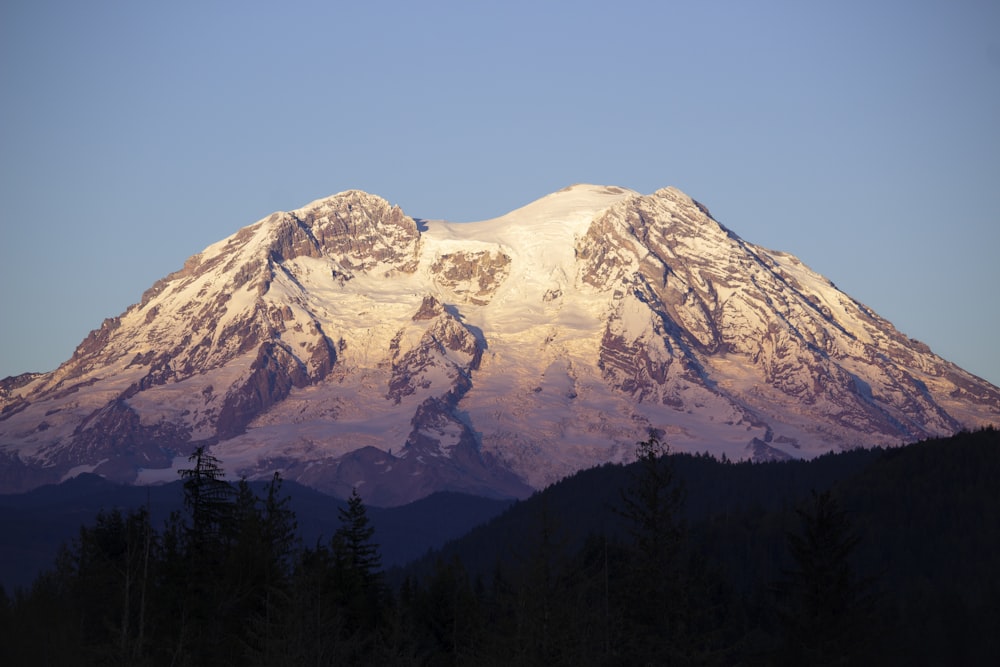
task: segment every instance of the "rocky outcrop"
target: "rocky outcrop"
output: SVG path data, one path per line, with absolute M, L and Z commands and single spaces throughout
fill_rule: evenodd
M 712 218 L 707 208 L 671 187 L 646 196 L 619 188 L 572 186 L 491 221 L 463 224 L 414 220 L 383 199 L 358 191 L 344 192 L 289 212 L 277 212 L 206 248 L 145 292 L 140 302 L 91 333 L 59 370 L 0 380 L 0 492 L 89 470 L 124 481 L 176 479 L 173 469 L 195 446 L 206 445 L 239 475 L 268 476 L 279 467 L 287 477 L 342 494 L 362 484 L 368 501 L 393 505 L 439 489 L 519 496 L 582 468 L 628 458 L 650 427 L 661 428 L 674 449 L 761 460 L 802 457 L 865 444 L 893 445 L 1000 421 L 1000 390 L 943 360 L 789 255 L 755 246 Z
M 260 413 L 287 397 L 292 387 L 304 387 L 311 381 L 307 370 L 299 360 L 281 345 L 271 342 L 262 345 L 258 351 L 257 357 L 249 369 L 249 376 L 241 383 L 233 387 L 227 394 L 219 414 L 216 426 L 218 438 L 223 440 L 242 433 L 251 420 Z
M 161 468 L 169 466 L 176 454 L 193 450 L 190 433 L 184 426 L 168 422 L 143 424 L 138 414 L 122 399 L 117 399 L 97 410 L 78 425 L 73 434 L 73 448 L 63 450 L 49 461 L 56 470 L 64 470 L 78 465 L 95 464 L 93 470 L 115 481 L 134 482 L 138 468 Z
M 497 289 L 509 276 L 510 270 L 511 258 L 501 251 L 477 250 L 479 251 L 462 251 L 443 254 L 437 258 L 430 268 L 439 285 L 455 294 L 462 302 L 478 305 L 485 305 L 489 303 Z
M 290 237 L 294 244 L 280 241 L 274 250 L 280 257 L 288 259 L 302 255 L 314 256 L 327 255 L 349 271 L 369 271 L 380 265 L 406 273 L 411 273 L 417 269 L 420 236 L 416 222 L 385 200 L 360 191 L 349 191 L 332 197 L 290 214 L 284 225 L 289 228 L 289 220 L 294 223 Z
M 479 367 L 484 349 L 484 344 L 471 330 L 440 304 L 436 300 L 425 298 L 417 312 L 411 319 L 413 326 L 399 330 L 390 344 L 391 376 L 386 397 L 399 405 L 403 397 L 413 394 L 419 389 L 430 389 L 436 380 L 441 384 L 434 393 L 441 395 L 449 395 L 458 398 L 470 388 L 472 372 Z M 415 344 L 408 346 L 406 341 L 415 339 Z

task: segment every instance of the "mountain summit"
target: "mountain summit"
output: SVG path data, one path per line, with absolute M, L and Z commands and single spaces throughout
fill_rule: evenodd
M 23 490 L 87 471 L 125 482 L 172 481 L 195 447 L 206 445 L 232 475 L 264 476 L 279 468 L 285 477 L 346 497 L 354 486 L 373 505 L 397 505 L 443 489 L 497 496 L 523 496 L 585 466 L 630 459 L 634 443 L 658 427 L 675 449 L 762 460 L 807 456 L 864 445 L 895 445 L 1000 421 L 1000 389 L 936 356 L 792 256 L 750 244 L 712 218 L 707 208 L 672 187 L 646 195 L 618 187 L 574 185 L 493 220 L 464 224 L 413 219 L 380 197 L 357 191 L 343 192 L 293 211 L 275 213 L 210 246 L 146 291 L 140 302 L 91 333 L 56 371 L 0 380 L 0 491 Z

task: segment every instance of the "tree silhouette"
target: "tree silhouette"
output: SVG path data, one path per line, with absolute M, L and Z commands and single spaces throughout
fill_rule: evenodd
M 375 531 L 367 515 L 367 510 L 357 489 L 353 489 L 346 507 L 339 510 L 340 525 L 332 539 L 332 566 L 330 570 L 331 583 L 344 623 L 344 628 L 349 640 L 347 661 L 364 661 L 376 638 L 386 595 L 378 544 L 372 541 Z
M 179 532 L 174 559 L 165 564 L 169 572 L 166 587 L 179 589 L 175 656 L 190 656 L 194 661 L 205 664 L 223 661 L 233 651 L 229 643 L 221 643 L 219 638 L 228 637 L 227 629 L 232 626 L 236 592 L 224 575 L 237 530 L 237 498 L 235 489 L 226 481 L 219 460 L 200 447 L 188 458 L 194 467 L 178 471 L 183 482 L 186 521 L 176 517 L 173 529 Z M 169 535 L 165 537 L 169 549 L 173 540 Z
M 381 558 L 378 544 L 371 541 L 375 531 L 367 516 L 367 511 L 361 497 L 355 487 L 346 507 L 338 510 L 341 526 L 334 535 L 335 551 L 347 558 L 347 566 L 361 577 L 367 585 L 374 582 L 381 570 Z
M 651 429 L 647 440 L 637 443 L 637 469 L 621 494 L 622 505 L 618 512 L 626 521 L 632 541 L 622 594 L 627 603 L 624 610 L 626 625 L 625 652 L 628 659 L 646 663 L 664 660 L 675 662 L 684 660 L 688 651 L 691 609 L 690 591 L 681 559 L 683 533 L 678 514 L 683 502 L 683 490 L 675 481 L 667 443 L 660 440 L 659 432 Z
M 233 510 L 234 489 L 224 478 L 224 473 L 217 458 L 205 452 L 204 447 L 200 447 L 188 458 L 189 462 L 194 464 L 193 468 L 180 470 L 179 474 L 184 481 L 184 503 L 191 521 L 185 533 L 191 547 L 201 550 L 210 544 L 218 542 L 230 526 Z
M 796 511 L 800 521 L 800 532 L 787 534 L 788 547 L 795 567 L 785 572 L 785 579 L 774 587 L 779 599 L 778 613 L 782 628 L 782 661 L 791 664 L 829 665 L 854 663 L 873 647 L 868 640 L 872 626 L 874 598 L 867 592 L 871 583 L 858 578 L 851 563 L 851 555 L 862 540 L 830 491 L 819 493 L 814 492 L 806 506 Z

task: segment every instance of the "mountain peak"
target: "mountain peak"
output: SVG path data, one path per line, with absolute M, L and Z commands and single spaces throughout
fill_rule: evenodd
M 317 199 L 301 207 L 289 212 L 293 214 L 304 215 L 311 211 L 326 209 L 332 211 L 352 211 L 356 205 L 368 210 L 388 210 L 394 208 L 385 198 L 357 189 L 350 189 Z
M 680 190 L 672 186 L 659 189 L 653 193 L 653 197 L 661 197 L 675 202 L 679 202 L 688 205 L 693 206 L 698 209 L 707 217 L 714 220 L 707 206 L 689 196 Z
M 585 223 L 590 221 L 595 215 L 622 200 L 631 197 L 640 196 L 637 192 L 620 187 L 583 184 L 575 184 L 544 196 L 499 218 L 506 221 L 532 225 L 542 222 L 547 224 L 564 223 Z
M 394 262 L 414 254 L 419 232 L 415 221 L 383 198 L 358 190 L 349 190 L 324 199 L 289 214 L 295 221 L 306 226 L 326 252 L 345 253 L 363 261 L 374 257 L 380 261 Z
M 893 445 L 1000 421 L 1000 390 L 936 356 L 790 255 L 752 245 L 713 220 L 707 208 L 673 187 L 645 195 L 622 187 L 575 184 L 489 221 L 418 223 L 382 197 L 351 189 L 263 219 L 210 246 L 147 290 L 140 302 L 91 333 L 59 370 L 5 381 L 0 389 L 0 490 L 17 490 L 90 471 L 120 481 L 145 483 L 173 479 L 193 448 L 207 445 L 233 476 L 268 477 L 276 468 L 292 479 L 329 490 L 365 485 L 366 501 L 394 503 L 436 490 L 519 495 L 587 466 L 628 459 L 649 428 L 662 429 L 673 448 L 738 458 L 800 458 L 859 445 Z

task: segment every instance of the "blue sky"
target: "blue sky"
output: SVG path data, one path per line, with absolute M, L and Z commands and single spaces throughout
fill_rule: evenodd
M 174 2 L 6 0 L 0 8 L 0 376 L 54 369 L 103 318 L 119 314 L 151 285 L 204 247 L 269 214 L 353 187 L 381 195 L 416 217 L 469 221 L 494 217 L 574 182 L 616 184 L 647 192 L 672 184 L 709 206 L 715 217 L 750 242 L 793 253 L 911 336 L 973 373 L 1000 385 L 998 289 L 1000 280 L 1000 3 L 991 0 L 788 2 L 351 2 Z

